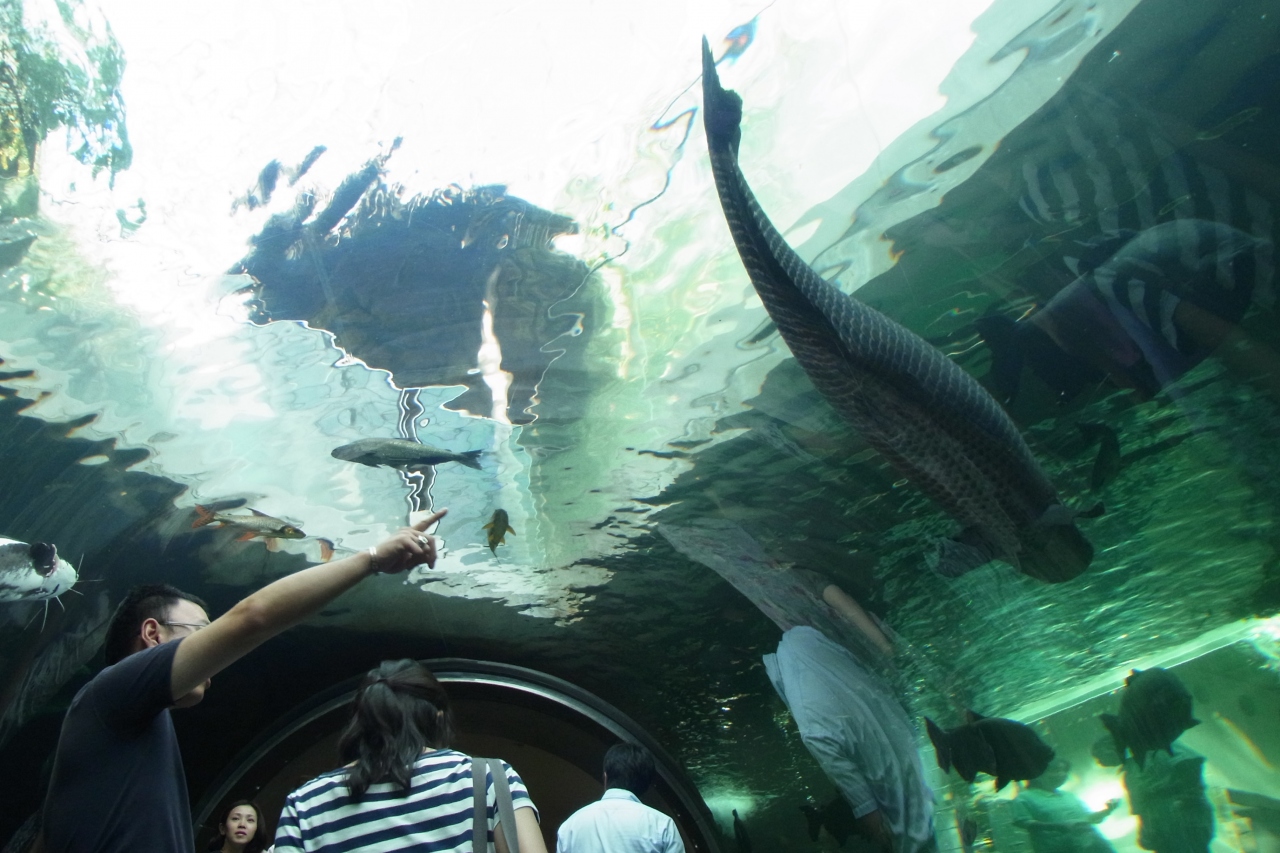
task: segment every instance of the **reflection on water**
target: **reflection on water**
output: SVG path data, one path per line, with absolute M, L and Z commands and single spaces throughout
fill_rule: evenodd
M 387 2 L 376 16 L 194 7 L 188 21 L 146 4 L 9 2 L 0 58 L 0 537 L 54 545 L 79 576 L 74 593 L 0 604 L 0 758 L 20 779 L 0 779 L 0 840 L 32 813 L 62 708 L 94 669 L 105 616 L 133 582 L 163 578 L 208 598 L 216 610 L 303 564 L 363 549 L 418 512 L 448 506 L 439 569 L 345 599 L 225 681 L 253 698 L 191 712 L 182 730 L 194 794 L 221 770 L 221 762 L 296 701 L 389 655 L 474 655 L 535 666 L 590 687 L 653 730 L 701 786 L 731 850 L 736 827 L 759 850 L 870 849 L 853 795 L 810 756 L 800 701 L 779 700 L 762 662 L 793 625 L 810 625 L 857 657 L 858 673 L 904 711 L 934 795 L 940 850 L 1205 850 L 1280 850 L 1275 625 L 1280 603 L 1275 446 L 1280 327 L 1275 321 L 1280 18 L 1266 1 L 1132 0 L 926 4 L 634 9 L 625 34 L 591 7 L 475 11 Z M 1095 554 L 1079 577 L 1047 585 L 997 560 L 948 578 L 934 555 L 961 527 L 834 412 L 779 336 L 743 272 L 714 193 L 703 138 L 697 42 L 707 32 L 725 85 L 745 98 L 741 166 L 764 211 L 813 269 L 907 328 L 978 380 L 1003 406 L 1066 507 L 1106 509 L 1077 523 Z M 944 774 L 921 728 L 926 714 L 950 734 L 973 724 L 966 711 L 1027 725 L 1061 758 L 1049 777 L 1006 785 Z M 1125 678 L 1154 666 L 1177 676 L 1200 723 L 1151 739 L 1141 713 L 1112 741 L 1100 715 L 1125 716 Z M 320 648 L 328 668 L 300 660 Z

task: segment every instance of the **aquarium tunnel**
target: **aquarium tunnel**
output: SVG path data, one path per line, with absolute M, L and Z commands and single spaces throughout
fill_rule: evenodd
M 620 796 L 689 852 L 1278 853 L 1280 802 L 1280 7 L 1268 0 L 676 0 L 551 2 L 0 0 L 0 851 L 131 850 L 472 850 L 470 788 L 448 816 L 466 842 L 416 842 L 408 804 L 395 830 L 333 842 L 325 814 L 368 827 L 377 808 L 439 791 L 434 762 L 507 761 L 517 809 L 504 825 L 496 792 L 488 832 L 500 834 L 536 810 L 542 847 L 576 853 L 569 827 Z M 407 788 L 379 769 L 364 800 L 358 749 L 375 729 L 410 744 Z M 654 757 L 653 784 L 637 793 L 602 784 L 607 752 L 622 742 Z M 177 817 L 128 822 L 112 810 L 154 795 Z M 420 709 L 446 695 L 449 715 L 379 718 L 379 701 Z M 181 592 L 143 614 L 129 591 L 158 583 Z M 251 834 L 228 831 L 234 804 L 251 799 L 261 820 Z M 172 760 L 130 764 L 154 736 Z M 443 690 L 404 686 L 429 670 Z M 181 843 L 147 841 L 171 823 Z

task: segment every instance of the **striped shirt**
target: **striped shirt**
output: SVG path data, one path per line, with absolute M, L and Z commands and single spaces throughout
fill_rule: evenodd
M 412 850 L 428 853 L 472 853 L 472 833 L 474 802 L 471 758 L 463 753 L 448 749 L 425 753 L 416 761 L 407 797 L 391 781 L 371 785 L 360 803 L 351 803 L 345 769 L 328 772 L 306 783 L 288 796 L 279 820 L 275 838 L 275 853 L 363 851 L 367 853 Z M 504 760 L 503 764 L 515 808 L 535 808 L 519 775 Z M 487 801 L 488 849 L 493 850 L 493 831 L 499 819 L 494 782 L 490 773 L 486 783 Z

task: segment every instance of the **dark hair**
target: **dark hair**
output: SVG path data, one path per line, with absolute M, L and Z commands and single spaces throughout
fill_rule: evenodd
M 132 653 L 132 645 L 143 622 L 150 617 L 162 621 L 167 617 L 169 608 L 183 600 L 189 601 L 207 610 L 205 602 L 196 596 L 183 592 L 168 584 L 161 583 L 137 586 L 131 589 L 115 610 L 106 635 L 105 646 L 105 665 L 115 664 Z
M 233 809 L 247 805 L 253 809 L 256 817 L 256 827 L 254 835 L 245 847 L 244 853 L 260 853 L 269 845 L 268 838 L 268 832 L 264 822 L 262 810 L 257 803 L 249 799 L 241 799 L 230 804 L 221 812 L 221 816 L 216 825 L 219 829 L 217 834 L 211 840 L 207 849 L 210 853 L 223 849 L 225 838 L 222 831 Z
M 614 745 L 606 752 L 603 765 L 604 773 L 607 777 L 609 787 L 627 789 L 638 796 L 643 794 L 651 785 L 655 774 L 655 764 L 652 754 L 645 748 L 638 744 L 625 742 Z
M 428 669 L 414 660 L 385 661 L 367 674 L 356 697 L 353 717 L 339 739 L 339 752 L 343 763 L 355 762 L 345 777 L 352 801 L 361 800 L 371 784 L 391 780 L 402 789 L 402 795 L 408 795 L 414 762 L 425 748 L 446 748 L 452 739 L 453 726 L 448 697 L 442 685 Z

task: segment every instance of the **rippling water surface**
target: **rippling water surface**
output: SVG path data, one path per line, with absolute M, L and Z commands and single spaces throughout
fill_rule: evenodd
M 1168 221 L 1218 220 L 1264 241 L 1276 238 L 1275 22 L 1262 3 L 1192 5 L 1176 0 L 822 4 L 602 4 L 82 3 L 57 11 L 9 0 L 55 55 L 120 97 L 51 123 L 37 149 L 5 148 L 0 246 L 0 369 L 9 496 L 0 498 L 0 534 L 28 542 L 43 537 L 80 559 L 83 593 L 40 630 L 33 605 L 3 605 L 4 743 L 24 729 L 47 746 L 68 693 L 87 675 L 107 604 L 138 579 L 160 576 L 222 605 L 328 552 L 360 551 L 422 512 L 448 506 L 438 568 L 357 590 L 304 628 L 322 647 L 349 643 L 354 655 L 472 655 L 537 666 L 593 688 L 653 729 L 695 778 L 716 815 L 747 814 L 764 849 L 809 849 L 796 805 L 831 793 L 758 665 L 779 631 L 722 577 L 724 567 L 811 570 L 842 586 L 896 634 L 902 654 L 884 673 L 912 712 L 956 721 L 965 708 L 1029 719 L 1071 708 L 1070 688 L 1116 689 L 1130 666 L 1162 662 L 1170 649 L 1254 643 L 1238 666 L 1261 679 L 1273 641 L 1248 619 L 1277 612 L 1275 325 L 1269 248 L 1233 347 L 1256 361 L 1208 357 L 1149 400 L 1098 378 L 1064 400 L 1026 371 L 1009 411 L 1068 505 L 1107 510 L 1078 524 L 1096 549 L 1090 571 L 1072 582 L 1047 586 L 999 562 L 951 579 L 932 570 L 933 543 L 957 526 L 851 431 L 814 390 L 771 324 L 736 255 L 713 189 L 702 127 L 698 39 L 710 36 L 723 82 L 745 98 L 741 164 L 766 213 L 815 270 L 914 330 L 991 386 L 993 358 L 974 321 L 997 313 L 1015 320 L 1068 285 L 1082 243 Z M 333 448 L 376 436 L 482 453 L 478 470 L 450 462 L 418 474 L 361 466 L 331 456 Z M 235 532 L 193 527 L 198 507 L 270 514 L 302 528 L 305 539 L 238 542 Z M 1263 719 L 1215 706 L 1215 750 L 1262 738 Z M 677 549 L 661 534 L 711 520 L 741 531 Z M 1079 426 L 1102 423 L 1119 443 L 1100 482 L 1099 447 Z M 491 552 L 482 527 L 499 508 L 517 532 Z M 288 672 L 295 645 L 261 658 L 264 674 Z M 244 738 L 291 705 L 283 700 L 245 724 Z M 1222 790 L 1251 758 L 1221 760 Z M 212 758 L 192 771 L 196 784 L 221 770 Z M 1080 740 L 1064 717 L 1047 728 Z M 37 768 L 36 747 L 11 757 Z

